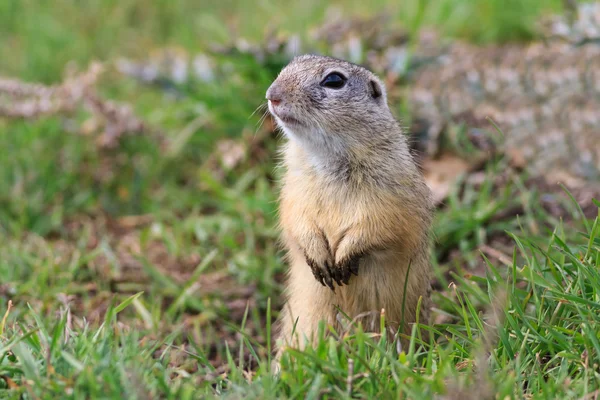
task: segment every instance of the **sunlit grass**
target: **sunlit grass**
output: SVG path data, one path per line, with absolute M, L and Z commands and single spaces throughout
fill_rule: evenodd
M 582 220 L 574 203 L 560 202 L 571 214 L 567 223 L 540 206 L 539 194 L 515 173 L 508 174 L 502 159 L 488 166 L 483 183 L 460 181 L 438 211 L 435 224 L 436 324 L 416 328 L 411 346 L 398 355 L 395 344 L 357 329 L 333 334 L 305 352 L 290 351 L 283 357 L 280 377 L 270 371 L 270 353 L 274 340 L 271 328 L 282 302 L 281 285 L 284 264 L 277 240 L 277 137 L 265 126 L 259 128 L 260 113 L 252 114 L 263 101 L 265 90 L 282 65 L 276 60 L 267 67 L 244 55 L 228 55 L 218 62 L 229 63 L 211 83 L 188 82 L 175 88 L 179 97 L 110 73 L 101 82 L 101 91 L 109 97 L 128 101 L 148 123 L 161 129 L 171 143 L 166 148 L 150 137 L 128 136 L 116 150 L 98 149 L 90 137 L 72 132 L 80 117 L 0 122 L 0 398 L 201 398 L 219 396 L 234 398 L 432 398 L 437 395 L 463 399 L 479 392 L 497 398 L 580 398 L 597 393 L 599 382 L 600 222 Z M 211 43 L 242 36 L 261 41 L 268 25 L 303 34 L 327 18 L 322 1 L 194 2 L 187 0 L 142 2 L 138 0 L 74 2 L 70 0 L 47 1 L 0 1 L 0 74 L 47 82 L 59 81 L 69 61 L 84 66 L 92 59 L 113 60 L 120 56 L 146 56 L 152 49 L 169 45 L 199 52 Z M 530 39 L 534 34 L 533 22 L 544 12 L 560 9 L 560 1 L 486 2 L 447 0 L 429 4 L 415 0 L 395 5 L 384 2 L 333 2 L 348 16 L 389 8 L 389 15 L 410 30 L 432 25 L 447 35 L 484 43 Z M 216 158 L 216 144 L 228 137 L 243 146 L 247 156 L 229 170 Z M 480 249 L 500 236 L 511 250 L 494 258 Z M 420 344 L 419 329 L 432 331 L 435 342 Z

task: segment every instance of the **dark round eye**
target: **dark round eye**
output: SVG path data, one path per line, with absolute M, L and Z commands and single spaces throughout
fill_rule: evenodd
M 329 74 L 324 78 L 320 84 L 320 85 L 324 87 L 337 89 L 342 88 L 345 84 L 347 80 L 344 76 L 336 72 L 334 72 Z

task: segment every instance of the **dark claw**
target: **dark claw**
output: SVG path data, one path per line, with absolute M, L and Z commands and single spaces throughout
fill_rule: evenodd
M 307 264 L 309 265 L 316 280 L 324 286 L 329 287 L 333 291 L 335 291 L 334 282 L 333 284 L 334 279 L 340 286 L 341 284 L 339 278 L 335 274 L 335 270 L 331 268 L 331 264 L 327 261 L 324 268 L 320 268 L 318 264 L 313 260 L 307 257 L 306 258 Z
M 350 280 L 351 274 L 358 276 L 359 265 L 360 259 L 363 255 L 358 254 L 349 257 L 343 260 L 338 264 L 336 269 L 342 274 L 342 279 L 345 284 L 348 284 L 349 280 Z
M 326 285 L 324 278 L 319 269 L 313 269 L 313 274 L 319 283 L 320 282 L 323 286 L 327 286 Z
M 356 276 L 358 276 L 359 266 L 360 257 L 356 257 L 356 258 L 351 259 L 351 261 L 349 264 L 350 272 Z
M 340 263 L 337 268 L 341 277 L 342 281 L 345 285 L 349 283 L 350 276 L 350 272 L 349 267 L 347 263 Z
M 335 291 L 331 274 L 327 265 L 326 263 L 326 268 L 322 270 L 325 272 L 324 277 L 325 277 L 325 281 L 327 285 L 331 290 Z
M 336 268 L 332 268 L 330 264 L 328 262 L 326 266 L 331 273 L 333 278 L 339 286 L 343 286 L 343 276 L 342 271 Z
M 344 278 L 343 280 L 344 284 L 348 284 L 351 276 L 349 269 L 344 269 Z
M 323 274 L 321 273 L 321 269 L 320 269 L 315 261 L 307 257 L 305 257 L 308 265 L 309 265 L 314 276 L 316 280 L 322 284 L 323 286 L 327 286 L 326 285 Z
M 348 284 L 352 274 L 358 275 L 359 265 L 361 254 L 359 254 L 346 258 L 336 265 L 332 265 L 328 260 L 321 268 L 317 262 L 307 257 L 306 258 L 307 263 L 310 267 L 315 278 L 319 282 L 324 286 L 328 287 L 335 292 L 335 288 L 334 281 L 339 286 L 347 285 Z

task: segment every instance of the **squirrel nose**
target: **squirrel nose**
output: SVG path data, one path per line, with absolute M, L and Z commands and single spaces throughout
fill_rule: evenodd
M 278 87 L 274 84 L 269 87 L 269 88 L 266 93 L 266 97 L 273 105 L 277 105 L 281 103 L 283 97 L 281 92 Z

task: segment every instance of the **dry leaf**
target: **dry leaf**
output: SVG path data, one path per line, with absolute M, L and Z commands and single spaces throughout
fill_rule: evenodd
M 456 156 L 449 154 L 443 154 L 439 159 L 426 159 L 423 165 L 425 181 L 432 191 L 435 204 L 439 204 L 446 198 L 449 193 L 451 188 L 460 176 L 469 170 L 470 166 L 465 160 Z

